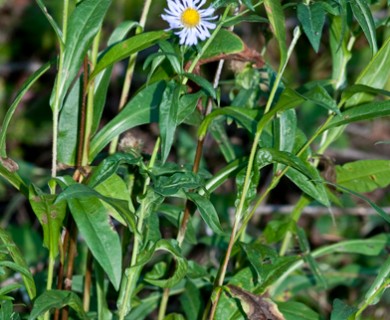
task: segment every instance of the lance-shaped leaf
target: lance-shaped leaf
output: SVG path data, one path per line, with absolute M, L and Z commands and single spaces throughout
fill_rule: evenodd
M 150 31 L 152 32 L 147 32 L 136 35 L 128 39 L 113 45 L 107 49 L 105 53 L 103 53 L 95 68 L 90 76 L 90 80 L 94 78 L 99 73 L 106 68 L 112 65 L 117 62 L 122 60 L 128 57 L 133 54 L 152 46 L 161 40 L 167 39 L 169 36 L 169 34 L 163 31 Z
M 179 102 L 181 87 L 181 85 L 176 83 L 174 80 L 168 82 L 163 95 L 159 109 L 159 125 L 161 140 L 161 158 L 162 162 L 165 162 L 168 156 L 174 140 L 174 135 L 176 131 L 178 110 L 179 106 Z
M 371 10 L 367 1 L 363 0 L 350 0 L 350 4 L 354 15 L 362 29 L 368 41 L 372 51 L 373 55 L 377 52 L 376 31 L 375 23 L 373 18 Z
M 314 199 L 320 202 L 326 206 L 330 205 L 322 179 L 317 170 L 308 163 L 296 156 L 288 152 L 279 151 L 274 149 L 263 148 L 258 151 L 257 158 L 259 169 L 271 163 L 279 163 L 289 167 L 286 176 L 302 190 Z
M 374 102 L 365 104 L 350 108 L 346 110 L 339 115 L 333 118 L 330 122 L 323 130 L 327 130 L 331 128 L 336 127 L 358 121 L 369 120 L 380 117 L 390 116 L 390 100 L 386 100 L 388 101 Z
M 103 201 L 113 207 L 134 233 L 136 226 L 134 213 L 132 210 L 132 206 L 129 202 L 125 200 L 108 197 L 101 194 L 88 186 L 81 184 L 75 184 L 70 185 L 58 196 L 57 201 L 67 200 L 68 202 L 72 200 L 82 200 L 88 202 L 89 199 L 98 200 Z M 91 200 L 92 205 L 95 202 Z M 108 211 L 106 210 L 105 214 L 108 214 Z M 101 217 L 103 214 L 101 212 Z M 97 207 L 100 209 L 100 206 Z
M 121 270 L 122 262 L 121 245 L 118 233 L 114 229 L 110 222 L 108 211 L 101 202 L 98 196 L 99 194 L 86 186 L 79 184 L 73 184 L 67 188 L 58 196 L 58 201 L 66 199 L 70 210 L 79 230 L 92 254 L 104 270 L 108 276 L 115 289 L 119 289 L 121 278 Z M 132 223 L 126 204 L 122 204 L 124 200 L 115 200 L 108 203 L 122 213 L 128 212 L 123 218 L 130 218 L 125 222 Z
M 205 222 L 216 234 L 220 234 L 221 235 L 223 234 L 223 230 L 220 224 L 219 218 L 217 213 L 211 201 L 204 196 L 198 195 L 200 194 L 190 192 L 186 192 L 187 197 L 193 202 L 195 203 L 200 213 L 202 218 Z

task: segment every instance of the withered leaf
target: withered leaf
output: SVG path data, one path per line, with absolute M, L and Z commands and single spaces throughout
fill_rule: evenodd
M 249 320 L 285 320 L 284 316 L 280 312 L 276 304 L 263 296 L 259 296 L 252 293 L 236 286 L 232 285 L 227 285 L 228 291 L 233 297 L 240 299 L 241 305 Z

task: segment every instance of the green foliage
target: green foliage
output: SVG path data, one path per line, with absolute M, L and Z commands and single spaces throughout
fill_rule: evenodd
M 56 4 L 40 0 L 32 5 L 41 20 L 50 52 L 58 52 L 58 56 L 36 69 L 16 73 L 0 71 L 0 101 L 8 107 L 0 110 L 3 118 L 0 135 L 0 200 L 2 215 L 0 222 L 0 319 L 49 319 L 56 308 L 64 319 L 168 319 L 334 319 L 371 318 L 370 306 L 385 310 L 390 270 L 388 225 L 390 217 L 385 208 L 389 206 L 390 162 L 385 159 L 388 137 L 375 126 L 387 128 L 390 114 L 390 41 L 387 20 L 379 17 L 390 9 L 384 1 L 304 1 L 293 3 L 271 0 L 220 0 L 208 2 L 215 10 L 215 19 L 201 16 L 202 25 L 188 30 L 188 16 L 177 16 L 184 25 L 165 32 L 160 18 L 166 2 L 137 1 L 130 6 L 121 1 L 101 0 L 61 1 Z M 3 58 L 6 66 L 32 61 L 10 42 Z M 366 214 L 364 203 L 379 215 L 362 218 L 347 214 L 359 207 L 358 214 Z M 185 35 L 198 34 L 195 46 L 179 45 Z M 29 39 L 6 29 L 0 35 L 25 42 Z M 344 151 L 354 149 L 366 152 L 364 159 L 357 159 Z M 50 59 L 35 51 L 27 53 L 41 62 Z M 330 215 L 316 217 L 305 214 L 319 211 Z M 45 143 L 40 143 L 37 131 L 44 131 Z M 50 124 L 42 115 L 52 113 Z M 182 0 L 174 12 L 188 3 Z

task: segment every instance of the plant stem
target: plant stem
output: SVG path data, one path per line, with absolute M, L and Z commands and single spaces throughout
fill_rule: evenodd
M 118 109 L 118 111 L 122 110 L 126 103 L 127 102 L 133 78 L 135 65 L 138 54 L 139 53 L 135 53 L 130 56 L 126 72 Z M 149 13 L 152 0 L 145 0 L 140 19 L 139 24 L 137 28 L 135 33 L 138 34 L 144 30 L 148 14 Z M 109 148 L 109 153 L 111 154 L 115 153 L 118 144 L 119 136 L 116 136 L 111 142 Z
M 143 226 L 145 214 L 145 199 L 141 203 L 138 216 L 137 227 L 137 234 L 134 235 L 134 241 L 131 260 L 129 268 L 135 268 L 132 272 L 128 272 L 127 278 L 126 285 L 123 297 L 122 302 L 119 308 L 119 320 L 123 320 L 130 310 L 130 300 L 137 281 L 139 277 L 139 272 L 141 271 L 141 267 L 136 267 L 137 259 L 139 254 L 141 243 L 140 235 L 144 234 L 143 233 Z M 160 138 L 158 138 L 156 142 L 148 168 L 152 168 L 154 166 L 157 156 L 160 145 Z M 150 184 L 150 177 L 146 178 L 144 183 L 143 194 L 146 194 L 148 185 Z
M 90 250 L 88 250 L 87 257 L 86 265 L 86 269 L 84 279 L 83 301 L 83 306 L 85 312 L 89 311 L 90 305 L 91 290 L 92 274 L 93 261 L 93 257 Z

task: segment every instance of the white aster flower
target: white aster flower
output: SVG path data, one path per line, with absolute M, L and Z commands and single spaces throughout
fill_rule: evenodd
M 162 19 L 168 22 L 170 27 L 168 30 L 175 29 L 180 29 L 174 33 L 179 36 L 181 45 L 185 44 L 189 46 L 198 44 L 198 39 L 203 40 L 207 39 L 210 35 L 209 29 L 214 29 L 217 25 L 211 21 L 214 20 L 218 17 L 213 15 L 215 10 L 211 7 L 204 9 L 199 9 L 205 4 L 206 0 L 167 0 L 167 2 L 169 9 L 165 9 L 166 14 L 161 15 Z

